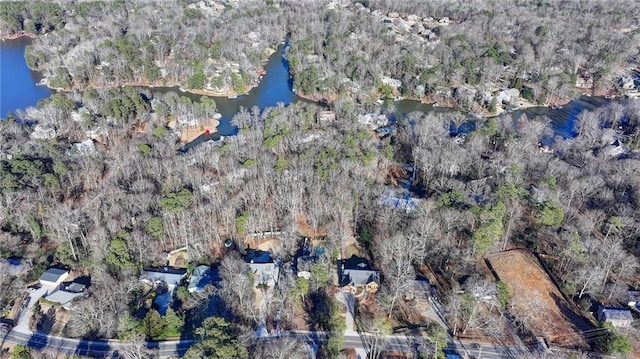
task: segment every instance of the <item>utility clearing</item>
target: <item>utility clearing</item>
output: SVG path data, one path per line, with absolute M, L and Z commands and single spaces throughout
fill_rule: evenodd
M 592 329 L 586 319 L 582 317 L 574 306 L 565 300 L 562 294 L 539 262 L 537 258 L 527 251 L 520 249 L 514 249 L 489 255 L 487 259 L 500 280 L 507 284 L 511 298 L 512 314 L 521 313 L 516 319 L 523 323 L 537 336 L 543 336 L 552 344 L 567 347 L 589 349 L 582 332 Z

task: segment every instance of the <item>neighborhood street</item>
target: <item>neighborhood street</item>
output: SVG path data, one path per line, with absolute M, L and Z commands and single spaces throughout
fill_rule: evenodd
M 115 341 L 92 341 L 50 336 L 40 333 L 25 333 L 15 329 L 8 332 L 4 330 L 0 331 L 2 343 L 10 343 L 26 345 L 34 349 L 101 358 L 116 357 L 125 344 Z M 466 343 L 449 341 L 446 349 L 444 350 L 446 354 L 457 354 L 461 356 L 479 357 L 491 359 L 514 358 L 520 358 L 529 353 L 515 349 L 487 344 Z M 183 354 L 192 344 L 193 340 L 175 340 L 160 342 L 147 342 L 147 347 L 155 350 L 160 359 Z M 402 335 L 383 336 L 385 347 L 390 350 L 408 352 L 414 352 L 416 348 L 412 339 Z M 345 335 L 344 348 L 355 348 L 359 358 L 365 359 L 367 351 L 361 335 L 354 335 Z M 317 346 L 325 340 L 326 335 L 321 332 L 310 332 L 292 331 L 288 334 L 304 340 L 311 346 Z

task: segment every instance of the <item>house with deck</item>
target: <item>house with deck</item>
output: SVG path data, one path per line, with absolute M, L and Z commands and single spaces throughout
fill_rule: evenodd
M 364 258 L 353 255 L 347 260 L 339 260 L 338 273 L 340 287 L 345 291 L 351 292 L 353 294 L 359 299 L 364 297 L 367 293 L 372 294 L 378 291 L 380 283 L 380 272 L 371 268 L 368 261 Z

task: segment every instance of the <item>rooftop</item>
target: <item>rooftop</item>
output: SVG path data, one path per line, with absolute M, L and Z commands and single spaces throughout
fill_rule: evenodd
M 349 269 L 344 269 L 341 278 L 340 286 L 344 287 L 348 285 L 357 286 L 363 286 L 368 284 L 372 282 L 379 283 L 380 281 L 380 275 L 378 271 L 371 270 Z
M 56 268 L 49 268 L 39 277 L 40 281 L 55 282 L 57 282 L 60 278 L 66 274 L 68 274 L 68 271 L 64 269 Z
M 177 269 L 166 267 L 162 268 L 151 268 L 144 270 L 140 278 L 141 281 L 145 281 L 153 283 L 163 282 L 171 286 L 176 286 L 179 284 L 186 274 L 186 270 L 182 269 Z
M 371 268 L 367 259 L 353 254 L 349 259 L 343 260 L 341 261 L 342 266 L 345 270 L 347 269 L 362 270 L 370 269 Z
M 86 293 L 82 292 L 71 292 L 64 290 L 58 290 L 48 295 L 45 299 L 48 301 L 60 304 L 61 305 L 68 309 L 72 301 L 77 298 L 86 296 Z
M 206 265 L 201 265 L 196 267 L 192 273 L 188 286 L 188 292 L 201 292 L 207 284 L 209 284 L 215 281 L 219 281 L 219 277 L 218 273 L 211 270 L 210 266 Z
M 271 255 L 270 251 L 264 251 L 257 249 L 248 249 L 244 259 L 246 263 L 273 263 L 273 258 L 272 260 Z
M 612 307 L 605 307 L 601 308 L 602 316 L 600 319 L 605 321 L 614 320 L 627 320 L 632 321 L 633 317 L 630 310 L 626 308 Z

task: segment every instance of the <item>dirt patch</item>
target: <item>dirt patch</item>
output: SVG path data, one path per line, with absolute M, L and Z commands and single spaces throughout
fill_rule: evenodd
M 506 283 L 512 296 L 512 305 L 511 314 L 522 321 L 536 336 L 544 336 L 553 344 L 569 347 L 589 348 L 583 337 L 581 332 L 592 328 L 571 304 L 565 300 L 563 296 L 539 262 L 531 253 L 520 249 L 515 249 L 490 255 L 488 259 L 493 269 L 501 281 Z
M 176 268 L 186 268 L 189 261 L 188 251 L 186 247 L 169 252 L 167 257 L 168 259 L 169 266 Z
M 295 313 L 290 323 L 293 329 L 298 330 L 307 331 L 311 329 L 309 324 L 311 319 L 310 320 L 309 314 L 302 308 L 297 306 L 294 310 Z
M 217 127 L 219 126 L 219 121 L 216 119 L 207 119 L 196 125 L 186 126 L 181 127 L 180 132 L 180 140 L 185 143 L 190 143 L 198 137 L 204 134 L 212 134 L 217 131 Z
M 304 237 L 314 238 L 321 237 L 327 237 L 327 229 L 320 227 L 314 230 L 313 226 L 309 224 L 305 217 L 299 214 L 296 218 L 296 227 L 299 234 Z

